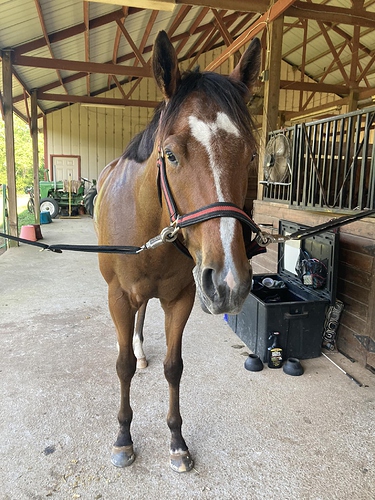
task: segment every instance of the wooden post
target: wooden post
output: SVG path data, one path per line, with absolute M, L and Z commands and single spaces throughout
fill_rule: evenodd
M 34 192 L 34 210 L 35 220 L 36 224 L 40 224 L 40 209 L 39 200 L 40 196 L 39 189 L 39 165 L 38 142 L 38 137 L 37 114 L 37 91 L 34 89 L 31 94 L 31 134 L 32 138 L 33 158 L 33 170 Z
M 269 24 L 269 35 L 270 47 L 267 48 L 268 56 L 265 67 L 264 76 L 264 103 L 262 125 L 262 130 L 260 140 L 259 158 L 258 181 L 263 180 L 263 169 L 265 145 L 268 143 L 268 133 L 273 130 L 277 130 L 278 126 L 278 115 L 279 105 L 280 83 L 281 63 L 282 53 L 283 25 L 284 19 L 282 15 Z M 258 199 L 262 199 L 263 193 L 263 187 L 259 183 L 258 194 Z
M 16 192 L 15 159 L 14 136 L 13 110 L 12 97 L 12 55 L 11 50 L 7 49 L 2 51 L 2 68 L 3 90 L 4 126 L 5 124 L 5 143 L 6 153 L 7 173 L 8 201 L 9 235 L 17 237 L 18 235 L 17 199 Z M 18 243 L 8 239 L 8 246 L 18 246 Z

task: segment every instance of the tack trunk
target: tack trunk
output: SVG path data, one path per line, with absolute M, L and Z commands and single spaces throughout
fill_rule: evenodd
M 279 341 L 283 349 L 284 358 L 293 357 L 303 359 L 318 357 L 321 353 L 323 327 L 328 306 L 335 302 L 338 258 L 338 232 L 328 231 L 303 240 L 291 240 L 279 245 L 278 254 L 278 274 L 254 275 L 252 289 L 244 304 L 242 311 L 237 315 L 228 317 L 228 324 L 254 354 L 259 356 L 263 362 L 267 362 L 270 335 L 275 331 L 280 332 Z M 326 267 L 325 285 L 319 287 L 320 276 L 307 273 L 301 277 L 296 271 L 296 264 L 300 259 L 309 257 L 318 265 L 322 262 Z M 279 233 L 290 234 L 305 227 L 289 221 L 280 221 Z

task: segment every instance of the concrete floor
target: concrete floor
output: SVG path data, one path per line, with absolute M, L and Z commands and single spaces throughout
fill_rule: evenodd
M 133 436 L 137 457 L 130 469 L 117 469 L 110 464 L 110 449 L 116 435 L 119 388 L 115 371 L 116 349 L 115 331 L 107 309 L 106 285 L 98 270 L 96 255 L 67 252 L 56 254 L 22 245 L 0 256 L 0 381 L 1 393 L 0 416 L 0 500 L 53 499 L 200 499 L 375 499 L 375 471 L 375 392 L 374 375 L 338 354 L 331 354 L 332 359 L 364 384 L 361 388 L 323 357 L 303 361 L 304 375 L 296 378 L 268 368 L 258 373 L 246 371 L 243 365 L 249 351 L 221 318 L 206 315 L 196 306 L 187 325 L 184 338 L 184 373 L 181 392 L 184 435 L 195 461 L 195 469 L 190 473 L 179 475 L 170 470 L 168 463 L 169 432 L 165 422 L 167 407 L 167 385 L 163 376 L 164 337 L 162 312 L 157 301 L 151 301 L 145 325 L 146 347 L 150 367 L 135 375 L 132 396 L 134 413 Z M 96 243 L 91 218 L 61 219 L 41 227 L 45 243 Z

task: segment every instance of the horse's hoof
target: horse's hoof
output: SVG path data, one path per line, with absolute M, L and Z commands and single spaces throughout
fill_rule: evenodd
M 112 464 L 117 467 L 126 467 L 131 465 L 135 461 L 135 456 L 132 445 L 127 446 L 123 446 L 121 447 L 113 446 L 112 450 L 111 461 Z
M 170 465 L 173 471 L 180 473 L 184 472 L 188 472 L 192 470 L 194 466 L 194 462 L 190 455 L 188 451 L 176 454 L 171 453 L 170 456 Z
M 146 357 L 137 359 L 137 366 L 136 364 L 137 369 L 145 369 L 148 365 Z

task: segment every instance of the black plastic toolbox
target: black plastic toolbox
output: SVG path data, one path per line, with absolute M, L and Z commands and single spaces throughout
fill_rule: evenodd
M 338 253 L 338 232 L 328 231 L 321 234 L 310 237 L 304 240 L 291 240 L 278 245 L 278 273 L 267 275 L 254 275 L 252 289 L 244 304 L 242 311 L 237 315 L 228 317 L 228 324 L 247 346 L 265 362 L 267 361 L 270 334 L 276 330 L 280 333 L 279 340 L 283 350 L 284 359 L 291 357 L 305 359 L 317 357 L 321 354 L 322 336 L 326 312 L 329 305 L 335 302 L 337 275 Z M 310 257 L 325 262 L 327 269 L 326 284 L 321 288 L 314 288 L 313 284 L 307 284 L 296 273 L 295 266 L 301 254 L 301 250 L 307 251 Z M 279 230 L 280 234 L 290 234 L 307 227 L 291 222 L 281 220 Z M 268 288 L 261 283 L 267 276 L 286 288 Z

